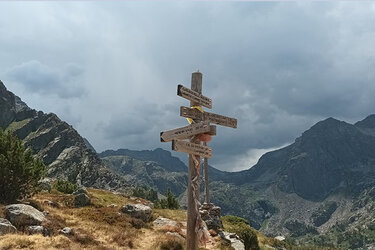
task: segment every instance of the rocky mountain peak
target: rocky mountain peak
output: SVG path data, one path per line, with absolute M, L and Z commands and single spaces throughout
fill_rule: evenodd
M 18 138 L 22 140 L 26 146 L 32 149 L 34 153 L 40 157 L 48 167 L 48 176 L 67 179 L 73 182 L 79 182 L 86 186 L 90 186 L 100 188 L 112 188 L 116 189 L 129 186 L 123 178 L 111 172 L 102 162 L 95 152 L 91 151 L 86 145 L 84 140 L 72 126 L 62 120 L 54 113 L 47 114 L 30 108 L 19 97 L 8 91 L 2 82 L 0 82 L 0 128 L 14 133 Z
M 0 91 L 4 91 L 2 90 L 6 89 L 5 86 L 1 80 L 0 81 Z
M 375 114 L 373 114 L 366 117 L 366 118 L 361 121 L 359 121 L 354 125 L 360 128 L 365 128 L 374 129 L 375 127 Z

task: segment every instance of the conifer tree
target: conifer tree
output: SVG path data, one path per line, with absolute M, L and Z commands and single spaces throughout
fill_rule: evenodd
M 4 132 L 0 128 L 0 203 L 7 203 L 16 201 L 17 199 L 21 199 L 29 196 L 33 194 L 38 190 L 39 182 L 45 173 L 45 166 L 42 161 L 34 157 L 32 152 L 30 149 L 26 149 L 20 140 L 16 138 L 13 134 Z

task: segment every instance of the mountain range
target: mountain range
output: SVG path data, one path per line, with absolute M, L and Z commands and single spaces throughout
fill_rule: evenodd
M 233 214 L 246 218 L 252 226 L 271 236 L 282 235 L 291 237 L 294 241 L 315 244 L 337 246 L 350 249 L 370 248 L 375 246 L 375 126 L 375 115 L 371 115 L 361 121 L 351 124 L 331 118 L 319 122 L 306 131 L 291 144 L 281 149 L 264 154 L 255 165 L 247 170 L 236 172 L 224 172 L 210 166 L 209 170 L 211 201 L 222 208 L 223 214 Z M 172 156 L 170 152 L 160 149 L 136 151 L 126 149 L 108 150 L 98 154 L 86 139 L 82 138 L 74 128 L 61 120 L 54 114 L 48 114 L 31 109 L 0 82 L 0 127 L 5 130 L 12 131 L 48 165 L 48 176 L 58 178 L 63 178 L 89 186 L 109 189 L 126 190 L 134 186 L 148 186 L 164 194 L 169 187 L 179 197 L 182 205 L 186 199 L 187 167 L 180 159 Z

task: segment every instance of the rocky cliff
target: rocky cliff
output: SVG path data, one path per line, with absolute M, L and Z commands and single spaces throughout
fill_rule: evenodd
M 16 96 L 5 88 L 4 84 L 0 80 L 0 127 L 4 130 L 13 132 L 18 138 L 22 139 L 25 145 L 33 150 L 44 162 L 48 167 L 48 176 L 67 179 L 73 182 L 79 182 L 86 186 L 101 188 L 114 189 L 125 188 L 130 185 L 120 176 L 113 173 L 103 163 L 93 150 L 87 147 L 85 141 L 72 126 L 61 120 L 53 113 L 47 114 L 30 108 Z

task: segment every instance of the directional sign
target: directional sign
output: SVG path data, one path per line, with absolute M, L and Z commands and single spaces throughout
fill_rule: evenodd
M 183 86 L 184 85 L 178 85 L 177 94 L 178 95 L 188 100 L 198 103 L 203 106 L 211 109 L 212 107 L 212 101 L 210 98 L 206 97 L 199 93 Z
M 208 121 L 202 121 L 204 122 L 194 123 L 192 124 L 184 127 L 178 128 L 172 130 L 166 131 L 160 133 L 160 138 L 161 142 L 166 142 L 178 139 L 186 139 L 194 135 L 205 133 L 212 135 L 216 135 L 216 126 L 212 125 L 210 125 Z
M 180 140 L 173 140 L 172 143 L 172 150 L 180 152 L 182 152 L 194 155 L 198 155 L 205 158 L 211 158 L 212 156 L 212 150 L 210 147 L 204 146 L 203 145 L 189 142 Z
M 191 118 L 194 120 L 205 121 L 207 121 L 220 125 L 235 128 L 237 128 L 237 119 L 232 118 L 212 113 L 206 112 L 200 112 L 199 110 L 181 106 L 180 109 L 180 116 L 187 118 Z

